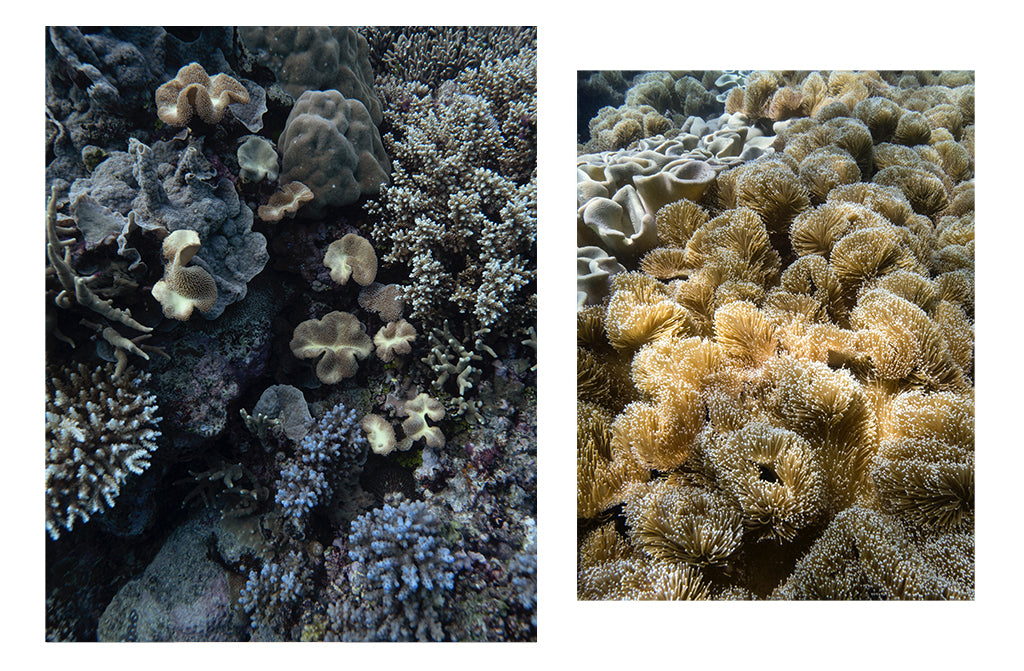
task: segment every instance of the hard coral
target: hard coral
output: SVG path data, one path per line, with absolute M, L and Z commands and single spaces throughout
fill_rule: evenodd
M 306 208 L 310 215 L 320 214 L 325 208 L 350 204 L 367 195 L 375 195 L 389 183 L 390 161 L 382 146 L 379 132 L 361 101 L 346 98 L 336 90 L 306 92 L 301 95 L 290 112 L 278 144 L 282 154 L 281 180 L 285 182 L 298 181 L 306 185 L 314 194 L 314 199 Z
M 312 319 L 301 323 L 296 327 L 290 345 L 293 354 L 302 359 L 314 359 L 320 357 L 316 367 L 317 376 L 324 384 L 334 384 L 345 378 L 355 375 L 358 366 L 357 361 L 366 358 L 373 350 L 372 340 L 365 332 L 362 325 L 353 314 L 335 311 L 326 315 L 320 320 Z
M 158 117 L 166 124 L 179 127 L 187 125 L 194 115 L 209 124 L 216 124 L 222 119 L 229 105 L 235 103 L 248 103 L 250 98 L 248 91 L 238 81 L 223 73 L 218 73 L 211 78 L 202 66 L 194 62 L 181 68 L 175 78 L 162 85 L 156 90 L 155 97 Z
M 52 539 L 58 539 L 62 529 L 71 531 L 76 521 L 86 522 L 93 516 L 113 507 L 121 486 L 133 474 L 139 474 L 148 468 L 150 455 L 157 447 L 156 439 L 162 434 L 156 428 L 160 419 L 154 396 L 143 388 L 150 376 L 128 369 L 118 382 L 113 381 L 113 366 L 109 364 L 92 370 L 83 363 L 74 368 L 63 370 L 49 369 L 47 377 L 46 412 L 46 529 Z

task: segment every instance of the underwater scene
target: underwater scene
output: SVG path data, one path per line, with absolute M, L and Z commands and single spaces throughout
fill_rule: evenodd
M 975 84 L 974 71 L 708 71 L 578 71 L 577 84 L 577 598 L 581 600 L 973 600 L 975 596 L 975 180 Z
M 46 641 L 536 641 L 537 118 L 536 27 L 383 27 L 48 27 L 45 31 L 45 213 Z M 945 323 L 963 313 L 962 305 L 941 292 Z

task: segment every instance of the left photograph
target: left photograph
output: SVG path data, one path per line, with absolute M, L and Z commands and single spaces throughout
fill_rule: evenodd
M 49 27 L 45 29 L 45 190 L 37 201 L 45 221 L 45 479 L 46 641 L 535 641 L 537 637 L 536 298 L 537 160 L 536 27 Z

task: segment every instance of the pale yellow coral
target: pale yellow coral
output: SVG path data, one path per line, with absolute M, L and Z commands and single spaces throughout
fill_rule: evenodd
M 392 361 L 397 354 L 408 354 L 411 350 L 411 344 L 417 335 L 415 328 L 404 319 L 389 323 L 380 329 L 374 337 L 373 341 L 376 347 L 376 354 L 381 361 L 388 362 Z
M 303 359 L 314 359 L 320 357 L 316 367 L 317 376 L 324 384 L 334 384 L 345 378 L 355 375 L 358 365 L 357 360 L 366 358 L 373 350 L 372 340 L 364 331 L 362 325 L 353 314 L 336 311 L 329 313 L 319 320 L 313 319 L 302 322 L 296 327 L 289 347 L 296 357 Z
M 217 299 L 217 286 L 212 276 L 203 268 L 187 265 L 200 247 L 200 238 L 194 230 L 181 229 L 169 234 L 164 240 L 162 248 L 166 261 L 164 277 L 153 286 L 151 293 L 162 304 L 164 316 L 184 321 L 190 317 L 194 309 L 198 309 L 202 312 L 210 311 Z
M 366 286 L 373 282 L 377 272 L 377 257 L 370 242 L 357 234 L 349 233 L 329 245 L 324 257 L 324 265 L 330 269 L 330 277 L 337 283 L 343 285 L 347 283 L 350 277 L 361 286 Z
M 223 73 L 218 73 L 211 78 L 200 64 L 192 63 L 181 68 L 173 79 L 160 86 L 156 91 L 155 96 L 158 118 L 170 126 L 186 126 L 195 114 L 204 122 L 214 124 L 220 122 L 231 103 L 248 103 L 250 99 L 248 91 L 238 81 Z

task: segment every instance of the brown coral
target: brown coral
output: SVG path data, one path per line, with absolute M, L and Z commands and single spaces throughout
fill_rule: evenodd
M 371 338 L 364 332 L 362 324 L 352 314 L 336 311 L 327 314 L 320 320 L 313 319 L 300 323 L 295 329 L 290 345 L 291 350 L 299 359 L 315 359 L 320 357 L 316 367 L 317 376 L 324 384 L 334 384 L 345 378 L 355 375 L 358 365 L 357 361 L 365 358 L 374 350 Z
M 214 124 L 220 122 L 230 104 L 238 103 L 245 104 L 251 100 L 248 91 L 238 81 L 223 73 L 218 73 L 211 78 L 200 64 L 194 62 L 181 68 L 173 79 L 160 86 L 156 91 L 155 96 L 158 117 L 165 123 L 172 126 L 186 126 L 195 114 L 205 123 Z

